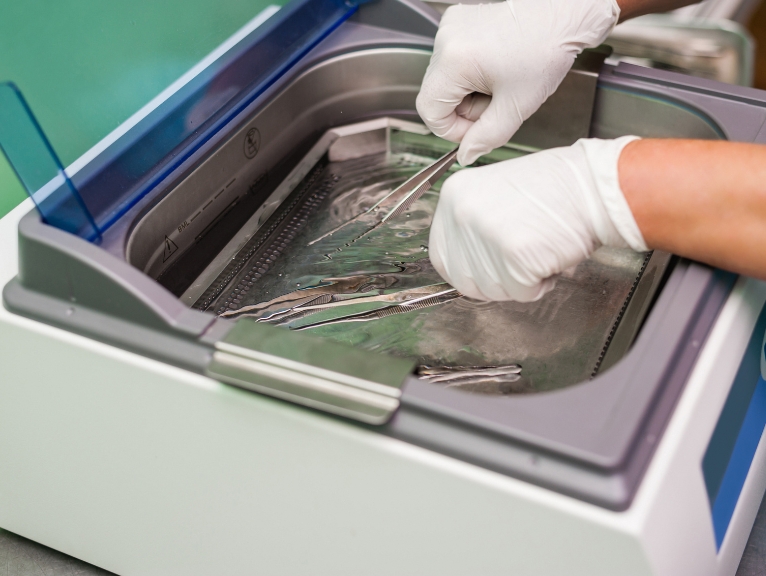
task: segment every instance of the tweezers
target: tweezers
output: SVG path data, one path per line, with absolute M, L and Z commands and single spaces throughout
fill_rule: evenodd
M 425 295 L 421 297 L 369 311 L 350 314 L 331 319 L 316 322 L 292 328 L 294 330 L 303 330 L 316 327 L 348 322 L 363 322 L 377 320 L 390 316 L 422 309 L 445 303 L 463 296 L 454 287 L 431 295 Z
M 389 206 L 394 205 L 381 220 L 356 240 L 366 235 L 373 229 L 389 220 L 397 217 L 405 211 L 437 182 L 449 169 L 457 159 L 458 147 L 443 156 L 417 173 L 367 210 L 312 241 L 308 245 L 312 245 L 329 236 L 367 215 Z
M 353 297 L 355 295 L 363 295 L 368 293 L 361 291 L 369 287 L 370 276 L 364 275 L 358 275 L 342 278 L 325 278 L 319 285 L 308 287 L 288 293 L 268 301 L 224 312 L 219 316 L 230 318 L 244 316 L 256 316 L 260 314 L 267 313 L 270 309 L 283 310 L 287 308 L 291 309 L 297 306 L 330 302 L 334 297 L 339 296 Z
M 425 365 L 418 368 L 417 373 L 419 378 L 430 382 L 444 384 L 448 387 L 484 382 L 507 383 L 512 383 L 521 379 L 522 366 L 516 364 L 501 366 L 429 366 Z
M 401 198 L 390 211 L 380 222 L 384 222 L 397 217 L 405 211 L 437 182 L 447 171 L 457 159 L 458 147 L 443 156 L 432 164 L 419 172 L 395 190 L 395 191 L 387 197 L 395 199 Z
M 419 299 L 441 293 L 450 288 L 446 282 L 437 284 L 398 291 L 393 293 L 382 294 L 378 293 L 370 295 L 364 293 L 327 295 L 327 298 L 317 298 L 308 302 L 304 302 L 283 310 L 279 310 L 261 317 L 256 321 L 273 323 L 277 321 L 281 324 L 288 323 L 306 316 L 334 308 L 350 305 L 374 303 L 380 303 L 407 304 Z

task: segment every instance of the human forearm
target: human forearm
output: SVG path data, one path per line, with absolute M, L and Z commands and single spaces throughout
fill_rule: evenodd
M 766 146 L 736 143 L 686 140 L 648 140 L 632 142 L 623 151 L 619 161 L 620 185 L 647 245 L 750 276 L 766 279 L 766 198 Z
M 442 185 L 439 204 L 433 220 L 429 242 L 431 262 L 444 279 L 466 295 L 477 299 L 530 301 L 540 298 L 555 285 L 557 276 L 581 262 L 601 246 L 630 247 L 635 250 L 660 249 L 749 276 L 766 279 L 766 189 L 766 146 L 696 140 L 639 140 L 627 137 L 614 140 L 583 139 L 571 146 L 546 150 L 520 158 L 458 172 Z
M 687 5 L 693 4 L 700 0 L 616 0 L 621 9 L 620 22 L 638 16 L 651 13 L 667 11 Z

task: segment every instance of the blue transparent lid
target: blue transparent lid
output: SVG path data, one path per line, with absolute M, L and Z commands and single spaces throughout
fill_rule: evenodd
M 18 89 L 11 83 L 0 84 L 0 147 L 47 223 L 93 241 L 171 172 L 187 159 L 227 123 L 252 102 L 356 10 L 357 4 L 340 0 L 293 0 L 203 69 L 102 153 L 99 159 L 78 172 L 72 181 L 67 176 L 54 150 Z
M 78 192 L 66 173 L 59 159 L 17 87 L 11 83 L 1 83 L 0 88 L 0 147 L 23 185 L 47 223 L 90 240 L 97 239 L 100 235 L 92 216 Z

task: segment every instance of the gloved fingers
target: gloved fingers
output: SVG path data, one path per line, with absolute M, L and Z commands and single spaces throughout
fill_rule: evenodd
M 454 273 L 444 264 L 448 259 L 448 255 L 444 253 L 444 242 L 435 240 L 434 230 L 432 226 L 429 244 L 429 254 L 431 262 L 435 269 L 444 280 L 459 291 L 463 295 L 473 299 L 484 301 L 490 300 L 481 290 L 470 276 L 458 270 Z
M 462 202 L 457 197 L 462 192 L 454 189 L 441 199 L 431 227 L 429 241 L 429 252 L 431 263 L 442 278 L 464 295 L 475 300 L 532 302 L 541 298 L 555 286 L 556 277 L 540 278 L 526 272 L 526 282 L 521 282 L 510 268 L 504 258 L 502 245 L 489 242 L 481 230 L 464 222 L 460 223 L 459 206 Z
M 486 271 L 473 271 L 475 266 L 467 262 L 449 268 L 445 267 L 445 260 L 460 260 L 449 254 L 441 255 L 444 250 L 443 242 L 431 241 L 429 246 L 430 258 L 433 266 L 443 279 L 465 296 L 479 301 L 515 301 L 524 303 L 536 301 L 541 298 L 555 287 L 557 276 L 546 278 L 530 286 L 521 283 L 510 276 L 504 278 L 502 282 L 485 282 L 480 286 L 474 278 L 480 276 L 486 276 Z
M 487 284 L 480 287 L 471 277 L 462 275 L 453 275 L 443 278 L 465 296 L 479 301 L 512 301 L 527 303 L 539 300 L 554 288 L 556 283 L 556 277 L 546 278 L 530 287 L 512 279 L 507 279 L 501 284 Z
M 470 298 L 482 301 L 515 301 L 524 303 L 537 301 L 554 288 L 558 275 L 542 279 L 531 285 L 524 284 L 517 280 L 511 275 L 504 275 L 502 281 L 496 278 L 491 280 L 487 274 L 487 270 L 475 269 L 479 267 L 476 262 L 466 262 L 458 263 L 461 259 L 454 254 L 441 255 L 442 250 L 436 242 L 436 249 L 429 247 L 432 264 L 442 278 L 464 295 Z M 452 261 L 452 266 L 448 268 L 443 264 L 446 259 Z M 477 282 L 478 278 L 482 278 L 482 282 Z
M 508 282 L 502 286 L 505 290 L 506 296 L 505 300 L 510 300 L 525 303 L 533 302 L 539 300 L 549 292 L 555 288 L 557 276 L 553 276 L 542 280 L 537 284 L 532 286 L 528 286 L 518 283 Z
M 520 111 L 513 104 L 513 100 L 502 101 L 498 98 L 493 98 L 480 116 L 466 132 L 461 141 L 457 159 L 462 166 L 467 166 L 473 163 L 481 156 L 507 143 L 519 128 L 523 121 Z
M 491 101 L 491 96 L 481 93 L 476 92 L 466 95 L 455 110 L 458 118 L 454 121 L 461 125 L 455 126 L 454 130 L 449 136 L 444 138 L 455 142 L 459 142 L 465 134 L 486 109 L 489 105 Z M 469 121 L 464 123 L 463 119 Z
M 475 91 L 474 87 L 469 85 L 464 81 L 457 81 L 453 78 L 447 63 L 443 57 L 431 62 L 425 76 L 416 101 L 416 108 L 421 118 L 429 129 L 437 136 L 453 142 L 460 142 L 465 134 L 472 125 L 472 121 L 458 114 L 457 110 L 466 97 Z
M 459 291 L 463 295 L 476 300 L 487 301 L 489 300 L 478 287 L 473 279 L 464 275 L 454 275 L 448 274 L 444 268 L 440 257 L 436 256 L 436 263 L 433 254 L 431 260 L 434 267 L 444 280 Z
M 456 113 L 460 116 L 467 119 L 473 123 L 477 120 L 487 108 L 491 101 L 491 95 L 475 92 L 466 96 L 456 109 Z

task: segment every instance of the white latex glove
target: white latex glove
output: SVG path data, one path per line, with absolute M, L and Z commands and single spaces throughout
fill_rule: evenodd
M 547 150 L 523 157 L 478 168 L 465 169 L 451 176 L 443 185 L 430 232 L 429 250 L 432 263 L 442 277 L 466 296 L 482 300 L 514 300 L 524 302 L 537 300 L 554 287 L 556 275 L 589 257 L 600 246 L 629 247 L 640 252 L 648 249 L 619 185 L 618 160 L 624 146 L 638 138 L 629 136 L 614 140 L 581 139 L 572 146 Z
M 557 88 L 571 67 L 575 58 L 583 49 L 600 45 L 618 21 L 620 10 L 616 0 L 507 0 L 501 3 L 451 6 L 443 16 L 435 40 L 434 51 L 417 100 L 417 111 L 432 133 L 453 142 L 461 142 L 458 162 L 466 167 L 480 156 L 506 143 L 528 117 L 532 115 Z

